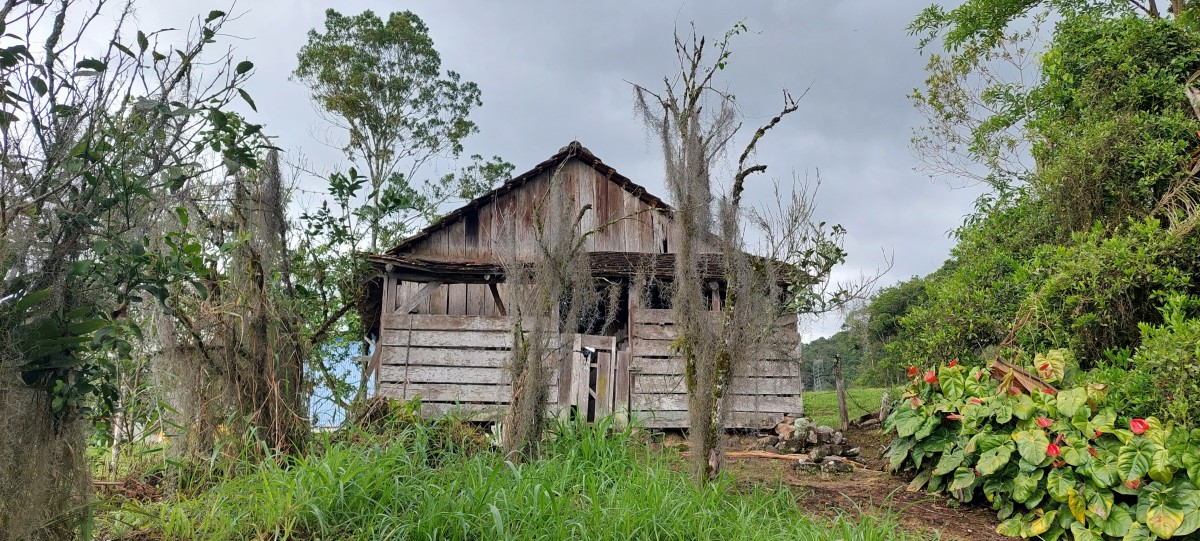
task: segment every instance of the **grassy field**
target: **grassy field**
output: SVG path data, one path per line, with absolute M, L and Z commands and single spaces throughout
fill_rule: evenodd
M 838 427 L 839 421 L 837 396 L 836 391 L 830 390 L 804 392 L 804 403 L 805 411 L 816 423 L 833 427 Z M 848 405 L 849 417 L 852 421 L 861 415 L 878 410 L 884 388 L 849 388 L 848 393 Z M 894 400 L 897 395 L 897 390 L 892 390 L 891 395 Z
M 223 480 L 198 493 L 149 503 L 111 502 L 101 505 L 101 537 L 149 539 L 472 539 L 566 539 L 859 540 L 918 539 L 887 516 L 862 515 L 851 520 L 812 517 L 802 514 L 794 494 L 781 485 L 744 486 L 726 474 L 716 482 L 699 488 L 680 470 L 675 454 L 653 452 L 634 433 L 570 424 L 557 426 L 538 459 L 515 466 L 466 426 L 413 424 L 381 435 L 354 435 L 321 443 L 310 453 L 277 466 L 272 460 L 243 468 L 244 474 Z

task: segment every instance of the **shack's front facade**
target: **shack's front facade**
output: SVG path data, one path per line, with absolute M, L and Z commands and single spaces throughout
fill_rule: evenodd
M 380 337 L 373 360 L 378 394 L 405 401 L 420 396 L 424 415 L 433 416 L 457 410 L 475 418 L 497 418 L 505 412 L 512 393 L 507 365 L 510 356 L 513 327 L 504 307 L 505 279 L 500 257 L 534 258 L 533 211 L 547 191 L 552 175 L 557 175 L 580 209 L 590 205 L 581 218 L 584 232 L 610 223 L 585 241 L 592 275 L 620 286 L 618 306 L 608 306 L 607 325 L 561 336 L 562 347 L 571 353 L 556 364 L 549 391 L 551 414 L 570 409 L 590 420 L 608 414 L 631 415 L 651 428 L 687 428 L 687 399 L 682 360 L 671 348 L 676 337 L 672 313 L 661 294 L 645 285 L 645 280 L 669 280 L 673 275 L 676 231 L 668 205 L 602 162 L 575 141 L 547 160 L 451 213 L 384 254 L 370 256 L 381 275 L 371 289 L 369 307 L 379 318 L 368 323 Z M 792 315 L 779 321 L 771 338 L 752 360 L 736 367 L 729 428 L 771 427 L 786 415 L 802 412 L 802 386 L 796 318 Z M 703 254 L 702 273 L 712 287 L 712 306 L 719 309 L 720 255 Z

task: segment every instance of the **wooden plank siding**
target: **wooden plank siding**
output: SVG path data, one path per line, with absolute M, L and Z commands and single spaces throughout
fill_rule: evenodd
M 482 419 L 504 413 L 511 398 L 511 380 L 507 367 L 512 345 L 512 328 L 510 318 L 493 316 L 460 316 L 417 314 L 392 314 L 381 318 L 381 361 L 379 394 L 400 400 L 422 399 L 422 414 L 434 417 L 458 410 L 471 418 Z M 548 391 L 551 413 L 556 412 L 559 394 L 559 366 L 553 366 Z
M 671 344 L 677 336 L 671 310 L 645 309 L 632 306 L 631 311 L 631 348 L 629 390 L 629 407 L 632 415 L 649 428 L 687 428 L 687 391 L 684 379 L 684 361 L 674 352 Z M 728 398 L 731 410 L 726 421 L 727 428 L 765 428 L 778 423 L 784 416 L 802 412 L 802 383 L 799 359 L 799 337 L 793 317 L 779 322 L 775 333 L 751 360 L 735 365 L 734 382 Z
M 498 195 L 492 200 L 464 214 L 463 218 L 437 231 L 406 249 L 405 253 L 416 256 L 475 261 L 496 261 L 503 250 L 511 250 L 514 242 L 520 256 L 532 256 L 535 250 L 533 224 L 534 210 L 544 197 L 555 170 L 549 170 L 525 184 L 522 188 Z M 583 215 L 582 226 L 585 231 L 602 226 L 606 226 L 587 241 L 587 251 L 602 251 L 664 253 L 662 239 L 667 241 L 666 253 L 674 253 L 674 233 L 670 218 L 664 210 L 651 208 L 648 204 L 610 180 L 588 164 L 572 157 L 558 172 L 579 209 L 589 204 L 593 207 Z M 506 224 L 514 230 L 506 231 Z M 454 309 L 451 301 L 451 315 Z

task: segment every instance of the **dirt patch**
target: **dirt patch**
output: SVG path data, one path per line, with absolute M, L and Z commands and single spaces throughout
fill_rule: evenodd
M 991 508 L 977 505 L 961 505 L 941 495 L 906 491 L 907 480 L 884 472 L 886 461 L 881 457 L 886 446 L 878 431 L 857 431 L 852 429 L 845 434 L 852 445 L 861 447 L 861 458 L 866 466 L 847 474 L 811 473 L 794 467 L 791 461 L 764 459 L 730 459 L 726 468 L 742 482 L 761 484 L 783 483 L 793 489 L 804 511 L 817 515 L 830 518 L 838 516 L 856 517 L 862 514 L 890 514 L 905 527 L 913 531 L 939 535 L 942 540 L 998 540 L 1009 539 L 994 532 L 998 522 Z M 729 449 L 748 449 L 754 446 L 756 435 L 743 435 L 731 437 Z

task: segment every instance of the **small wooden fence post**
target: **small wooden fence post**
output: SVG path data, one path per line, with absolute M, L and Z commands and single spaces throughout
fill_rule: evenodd
M 843 374 L 842 361 L 839 355 L 835 355 L 834 373 L 838 403 L 841 430 L 846 431 L 849 427 L 849 421 L 847 401 L 845 384 Z

